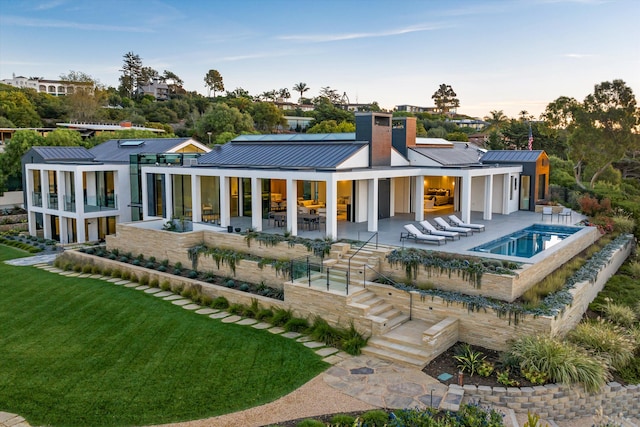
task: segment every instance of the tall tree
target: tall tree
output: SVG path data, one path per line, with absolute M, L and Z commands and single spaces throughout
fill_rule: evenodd
M 224 91 L 223 79 L 221 75 L 218 70 L 210 69 L 204 78 L 205 84 L 209 91 L 209 98 L 211 95 L 212 90 L 215 98 L 216 92 L 220 92 Z
M 120 78 L 120 85 L 119 90 L 123 96 L 131 98 L 135 94 L 142 70 L 142 60 L 139 55 L 135 54 L 132 52 L 128 52 L 123 57 L 124 62 L 121 70 L 122 74 Z
M 504 124 L 508 123 L 508 117 L 504 114 L 503 110 L 494 110 L 489 112 L 489 116 L 485 116 L 484 119 L 485 121 L 489 122 L 491 127 L 498 128 L 502 127 Z
M 300 93 L 300 99 L 302 99 L 304 95 L 304 93 L 311 89 L 303 82 L 298 82 L 300 83 L 295 84 L 292 89 L 295 91 Z
M 170 93 L 176 94 L 174 93 L 184 92 L 184 89 L 182 88 L 184 81 L 174 73 L 168 70 L 164 70 L 163 74 L 160 79 L 165 83 L 167 83 L 169 88 Z
M 207 133 L 212 132 L 213 136 L 216 137 L 224 132 L 230 132 L 236 135 L 241 133 L 254 131 L 253 122 L 251 116 L 247 113 L 242 113 L 237 109 L 220 102 L 215 104 L 204 114 L 200 118 L 195 125 L 197 135 L 201 141 L 207 141 L 208 137 Z
M 281 88 L 278 92 L 278 96 L 282 99 L 286 101 L 287 99 L 291 98 L 291 95 L 288 89 L 289 88 Z
M 437 108 L 444 113 L 446 113 L 453 109 L 458 108 L 460 105 L 459 101 L 456 97 L 457 95 L 450 85 L 445 84 L 441 84 L 434 94 L 432 96 Z
M 320 97 L 323 97 L 328 99 L 333 105 L 340 103 L 341 97 L 338 93 L 337 90 L 333 89 L 328 86 L 326 87 L 322 87 L 320 91 Z
M 253 104 L 251 109 L 252 117 L 258 130 L 262 132 L 273 132 L 278 125 L 282 126 L 287 125 L 282 110 L 272 103 L 270 102 L 258 102 Z
M 594 171 L 589 184 L 592 189 L 598 178 L 614 162 L 621 160 L 627 152 L 639 149 L 637 129 L 640 119 L 635 97 L 632 90 L 621 79 L 596 85 L 593 93 L 588 95 L 583 102 L 579 103 L 571 98 L 562 97 L 548 105 L 543 116 L 549 121 L 550 126 L 565 126 L 568 132 L 569 158 L 574 164 L 574 174 L 577 184 L 582 187 L 582 173 L 586 164 Z
M 0 116 L 4 116 L 16 126 L 19 127 L 38 127 L 42 126 L 40 118 L 33 104 L 23 92 L 19 90 L 10 90 L 6 91 L 0 91 Z

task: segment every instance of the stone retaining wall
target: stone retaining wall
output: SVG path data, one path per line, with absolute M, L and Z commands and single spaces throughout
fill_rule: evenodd
M 258 295 L 216 285 L 164 272 L 160 272 L 142 267 L 109 259 L 87 254 L 77 251 L 68 251 L 64 254 L 79 263 L 96 265 L 102 269 L 119 269 L 122 271 L 128 271 L 138 277 L 148 276 L 150 281 L 156 279 L 160 283 L 169 282 L 172 287 L 181 286 L 186 287 L 188 286 L 213 299 L 223 295 L 231 304 L 236 303 L 250 305 L 253 299 L 257 300 L 264 308 L 286 308 L 287 304 L 282 301 Z
M 587 227 L 568 239 L 566 244 L 558 247 L 553 247 L 545 251 L 545 260 L 534 264 L 526 264 L 513 275 L 501 275 L 486 273 L 482 275 L 481 286 L 477 287 L 454 272 L 450 275 L 446 272 L 442 274 L 435 271 L 430 275 L 421 267 L 415 284 L 424 284 L 431 283 L 436 289 L 458 292 L 471 295 L 481 295 L 506 301 L 512 302 L 537 283 L 576 255 L 593 244 L 601 236 L 596 227 Z M 383 262 L 381 273 L 399 282 L 406 282 L 407 278 L 404 267 L 400 265 L 393 266 L 388 262 Z
M 587 393 L 578 387 L 554 384 L 530 387 L 496 387 L 465 385 L 463 403 L 469 403 L 473 402 L 490 403 L 499 407 L 511 408 L 516 412 L 525 413 L 529 411 L 537 414 L 542 418 L 551 418 L 555 420 L 570 420 L 575 418 L 594 415 L 597 409 L 602 408 L 605 415 L 612 416 L 621 414 L 626 417 L 640 417 L 640 385 L 633 385 L 623 386 L 615 382 L 606 385 L 599 393 Z M 449 388 L 461 388 L 457 385 L 450 385 Z

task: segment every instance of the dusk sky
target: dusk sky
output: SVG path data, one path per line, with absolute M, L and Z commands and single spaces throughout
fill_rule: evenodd
M 622 78 L 640 100 L 640 0 L 590 0 L 438 1 L 320 0 L 102 1 L 45 0 L 39 1 L 0 0 L 0 80 L 22 75 L 56 79 L 72 70 L 87 73 L 107 86 L 117 87 L 124 54 L 131 51 L 141 56 L 143 64 L 159 71 L 170 70 L 182 78 L 186 90 L 207 94 L 203 79 L 209 69 L 216 69 L 222 74 L 226 91 L 241 87 L 253 95 L 287 86 L 294 102 L 299 96 L 291 87 L 302 81 L 311 88 L 304 96 L 315 97 L 324 86 L 346 93 L 352 103 L 378 102 L 382 108 L 392 109 L 399 104 L 434 106 L 431 96 L 442 82 L 451 85 L 460 99 L 459 113 L 482 117 L 492 110 L 502 110 L 512 118 L 524 109 L 537 117 L 548 103 L 563 95 L 582 100 L 600 82 Z

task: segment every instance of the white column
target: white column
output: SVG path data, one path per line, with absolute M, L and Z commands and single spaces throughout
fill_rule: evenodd
M 252 221 L 252 228 L 257 231 L 262 231 L 263 227 L 262 226 L 262 179 L 253 177 L 251 179 L 251 199 Z
M 469 174 L 465 174 L 465 175 L 461 177 L 462 182 L 460 210 L 461 211 L 462 221 L 467 223 L 471 222 L 470 214 L 471 210 L 471 177 Z
M 82 243 L 87 241 L 90 237 L 85 235 L 85 222 L 87 220 L 83 217 L 76 220 L 76 227 L 77 239 L 78 243 Z M 95 237 L 97 240 L 97 231 L 98 229 L 97 224 L 98 218 L 93 218 L 87 221 L 94 222 L 95 226 L 89 224 L 88 231 L 91 235 L 92 229 L 95 230 Z
M 192 219 L 193 223 L 202 221 L 202 214 L 201 191 L 201 187 L 200 176 L 191 175 L 191 179 L 192 211 Z
M 368 226 L 368 232 L 378 232 L 378 191 L 379 183 L 377 178 L 373 178 L 368 180 L 368 202 L 367 206 Z
M 29 233 L 32 237 L 37 235 L 36 214 L 35 212 L 29 211 L 28 214 L 28 229 Z
M 165 210 L 166 214 L 165 218 L 168 220 L 171 220 L 173 216 L 173 194 L 172 190 L 173 186 L 172 180 L 172 176 L 169 172 L 164 174 L 165 180 Z
M 64 173 L 60 170 L 56 170 L 56 179 L 57 183 L 56 192 L 58 203 L 57 209 L 62 211 L 64 208 L 65 185 Z
M 395 194 L 396 178 L 390 178 L 390 196 L 389 194 L 390 202 L 390 217 L 394 217 L 395 215 Z
M 142 220 L 146 220 L 149 216 L 148 207 L 149 202 L 148 197 L 149 199 L 148 182 L 148 178 L 149 174 L 145 173 L 141 173 L 141 179 L 140 198 L 142 206 Z
M 230 178 L 227 176 L 220 176 L 220 227 L 227 227 L 231 225 L 230 220 Z
M 492 207 L 493 185 L 493 174 L 485 175 L 484 199 L 483 220 L 492 220 Z
M 83 181 L 83 177 L 84 171 L 78 170 L 74 173 L 75 203 L 75 210 L 78 220 L 76 223 L 76 228 L 80 228 L 80 219 L 84 214 L 84 202 Z
M 414 192 L 414 203 L 415 221 L 419 222 L 424 220 L 424 196 L 425 192 L 424 183 L 424 175 L 420 175 L 415 177 L 414 181 L 415 185 Z
M 332 176 L 326 183 L 326 225 L 325 236 L 337 241 L 338 236 L 337 227 L 337 182 Z
M 60 240 L 60 243 L 65 244 L 66 244 L 70 243 L 68 237 L 67 217 L 59 216 L 60 239 Z
M 286 182 L 287 200 L 287 220 L 286 218 L 287 225 L 287 229 L 293 236 L 297 235 L 297 180 L 287 178 Z
M 500 213 L 505 215 L 509 213 L 509 207 L 511 192 L 512 191 L 511 187 L 510 174 L 506 173 L 503 176 L 503 199 L 502 208 Z

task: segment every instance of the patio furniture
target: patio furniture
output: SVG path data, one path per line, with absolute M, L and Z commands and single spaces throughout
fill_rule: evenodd
M 437 224 L 437 226 L 443 230 L 453 232 L 457 232 L 466 236 L 473 233 L 473 229 L 466 227 L 452 226 L 446 222 L 443 218 L 439 217 L 435 217 L 434 220 Z
M 568 218 L 570 223 L 571 221 L 572 223 L 572 210 L 573 209 L 564 207 L 561 212 L 558 213 L 558 222 L 560 221 L 560 217 L 563 217 L 563 221 L 566 218 Z
M 442 236 L 446 238 L 450 238 L 451 240 L 455 240 L 456 236 L 459 240 L 460 236 L 459 232 L 445 231 L 436 229 L 432 224 L 425 220 L 420 222 L 419 221 L 420 226 L 429 234 L 437 236 Z
M 542 210 L 542 219 L 544 222 L 544 217 L 546 216 L 550 216 L 551 220 L 552 223 L 553 221 L 553 212 L 552 207 L 543 207 Z
M 485 231 L 485 224 L 465 223 L 455 215 L 449 215 L 448 217 L 451 224 L 460 227 L 464 227 L 473 229 L 475 231 Z
M 418 242 L 433 242 L 439 245 L 442 243 L 446 244 L 446 239 L 442 236 L 437 236 L 423 233 L 412 224 L 403 225 L 407 233 L 401 232 L 400 239 L 401 241 L 407 239 L 412 239 Z

